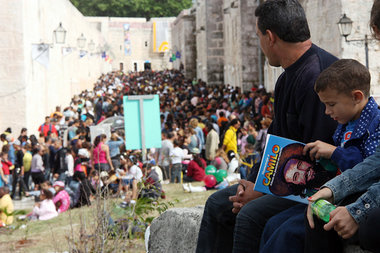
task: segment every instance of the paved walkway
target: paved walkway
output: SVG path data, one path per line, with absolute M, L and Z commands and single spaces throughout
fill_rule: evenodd
M 25 197 L 21 200 L 15 200 L 13 201 L 14 209 L 17 210 L 28 209 L 32 209 L 34 206 L 35 202 L 33 197 L 25 198 Z

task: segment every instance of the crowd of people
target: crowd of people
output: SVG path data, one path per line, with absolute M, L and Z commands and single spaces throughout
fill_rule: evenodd
M 208 86 L 201 80 L 186 80 L 181 72 L 176 70 L 167 70 L 158 72 L 148 71 L 125 74 L 117 71 L 102 75 L 95 84 L 93 90 L 87 90 L 73 97 L 71 103 L 62 110 L 60 106 L 45 119 L 38 129 L 39 135 L 28 135 L 28 130 L 23 128 L 19 136 L 14 136 L 10 126 L 2 135 L 0 186 L 9 191 L 12 199 L 21 199 L 25 196 L 35 196 L 38 201 L 34 210 L 28 217 L 43 219 L 55 217 L 52 202 L 58 214 L 72 208 L 91 204 L 91 200 L 96 197 L 96 190 L 106 188 L 116 196 L 121 196 L 124 200 L 121 205 L 125 207 L 136 202 L 137 198 L 143 196 L 155 199 L 165 196 L 161 183 L 184 183 L 185 191 L 197 191 L 196 187 L 192 187 L 191 182 L 204 180 L 206 176 L 205 168 L 211 164 L 218 170 L 224 170 L 223 177 L 235 174 L 234 179 L 245 178 L 253 166 L 260 161 L 259 154 L 265 143 L 266 132 L 273 118 L 272 94 L 268 93 L 261 87 L 255 87 L 248 91 L 241 91 L 239 87 L 223 86 Z M 116 116 L 123 116 L 123 95 L 159 94 L 160 99 L 162 146 L 148 150 L 148 156 L 143 159 L 141 150 L 126 150 L 124 129 L 112 128 L 110 138 L 105 135 L 91 136 L 90 128 L 109 118 Z M 214 188 L 213 184 L 206 189 Z
M 262 87 L 254 87 L 248 92 L 229 86 L 209 86 L 201 80 L 187 80 L 179 70 L 137 72 L 126 74 L 116 71 L 101 76 L 91 91 L 86 90 L 72 99 L 71 104 L 62 110 L 58 106 L 39 128 L 39 136 L 29 136 L 24 128 L 17 140 L 9 127 L 1 136 L 0 202 L 1 222 L 9 225 L 12 221 L 8 214 L 13 210 L 12 199 L 35 195 L 39 199 L 32 212 L 26 216 L 30 219 L 50 219 L 71 208 L 90 205 L 93 198 L 99 197 L 99 190 L 123 198 L 122 207 L 133 205 L 140 196 L 154 200 L 165 196 L 161 183 L 182 183 L 185 191 L 195 192 L 214 188 L 221 189 L 211 195 L 206 203 L 197 242 L 197 252 L 339 252 L 343 250 L 342 242 L 350 237 L 364 248 L 379 252 L 377 229 L 379 225 L 379 171 L 378 164 L 380 133 L 380 111 L 376 102 L 370 95 L 370 72 L 356 60 L 345 59 L 340 60 L 312 43 L 304 10 L 297 0 L 266 0 L 254 11 L 257 18 L 256 29 L 262 50 L 272 66 L 282 66 L 285 70 L 277 81 L 274 94 L 267 93 Z M 265 195 L 253 189 L 267 133 L 306 143 L 303 153 L 313 160 L 330 159 L 339 169 L 334 178 L 323 185 L 319 191 L 308 199 L 311 203 L 322 198 L 339 206 L 330 213 L 330 221 L 326 224 L 311 212 L 310 206 L 272 195 Z M 124 132 L 119 129 L 112 129 L 109 141 L 106 135 L 90 136 L 90 127 L 100 123 L 107 118 L 124 115 L 123 96 L 158 94 L 160 99 L 162 146 L 148 150 L 148 156 L 143 158 L 141 150 L 126 150 Z M 380 0 L 375 0 L 371 14 L 371 26 L 376 37 L 380 37 Z M 225 171 L 226 180 L 210 185 L 207 171 L 210 164 L 218 171 Z M 293 174 L 292 180 L 301 184 L 315 176 L 301 169 Z M 190 184 L 195 181 L 205 181 L 205 187 L 195 187 Z M 241 179 L 233 185 L 229 178 Z

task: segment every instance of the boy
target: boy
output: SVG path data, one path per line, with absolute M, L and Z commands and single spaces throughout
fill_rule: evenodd
M 320 74 L 314 87 L 321 101 L 326 107 L 325 113 L 338 122 L 339 124 L 333 136 L 334 142 L 336 146 L 320 141 L 309 143 L 304 147 L 304 155 L 309 154 L 312 160 L 324 158 L 329 159 L 336 164 L 340 171 L 345 171 L 353 167 L 367 157 L 373 154 L 380 141 L 380 112 L 377 104 L 373 98 L 369 96 L 370 90 L 370 75 L 368 70 L 361 64 L 355 60 L 347 59 L 343 59 L 334 63 Z M 292 252 L 303 252 L 304 248 L 304 213 L 305 205 L 301 204 L 284 211 L 268 221 L 263 234 L 260 247 L 262 252 L 266 252 L 286 249 L 291 246 Z M 318 237 L 318 241 L 323 241 L 322 237 Z M 307 250 L 315 250 L 311 246 Z M 289 244 L 290 239 L 293 243 Z M 282 224 L 279 228 L 278 224 Z
M 380 238 L 378 231 L 380 224 L 379 214 L 380 210 L 379 206 L 380 186 L 379 182 L 380 176 L 379 162 L 380 154 L 380 147 L 378 147 L 375 154 L 369 157 L 352 169 L 345 172 L 341 175 L 331 180 L 324 185 L 321 190 L 314 195 L 308 200 L 312 202 L 320 198 L 326 199 L 332 202 L 338 203 L 342 199 L 351 194 L 367 191 L 354 202 L 346 206 L 337 207 L 330 215 L 331 220 L 323 228 L 328 231 L 334 228 L 338 235 L 345 239 L 350 238 L 358 230 L 360 246 L 365 249 L 370 251 L 379 252 L 380 248 L 379 242 Z M 375 38 L 380 39 L 380 0 L 375 0 L 371 12 L 370 26 L 373 30 Z M 310 209 L 308 209 L 307 216 L 308 222 L 306 238 L 308 244 L 305 246 L 311 247 L 320 242 L 320 238 L 312 237 L 310 228 L 315 229 L 314 221 Z M 335 236 L 330 242 L 335 244 L 337 237 Z M 351 185 L 346 185 L 348 181 Z M 335 235 L 335 232 L 331 232 Z

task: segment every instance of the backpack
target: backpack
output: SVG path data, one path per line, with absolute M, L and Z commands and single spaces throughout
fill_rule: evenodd
M 45 124 L 44 122 L 41 126 L 41 131 L 39 132 L 43 133 L 44 132 L 44 128 Z M 52 126 L 53 125 L 49 124 L 49 131 L 52 132 Z

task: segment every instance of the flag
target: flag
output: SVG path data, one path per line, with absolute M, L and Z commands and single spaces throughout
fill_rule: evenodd
M 87 52 L 88 51 L 82 50 L 80 50 L 79 55 L 80 58 L 84 58 L 82 57 L 86 56 Z
M 71 54 L 73 51 L 74 50 L 70 47 L 62 47 L 62 55 L 65 56 Z
M 50 45 L 41 43 L 42 44 L 32 44 L 32 58 L 35 62 L 36 61 L 42 65 L 47 69 L 48 69 L 49 65 L 49 46 Z
M 168 21 L 157 21 L 153 22 L 153 52 L 165 52 L 169 50 L 170 50 L 170 44 L 169 46 L 170 36 L 170 24 L 172 24 Z
M 178 50 L 176 53 L 176 58 L 180 59 L 181 58 L 181 54 Z

